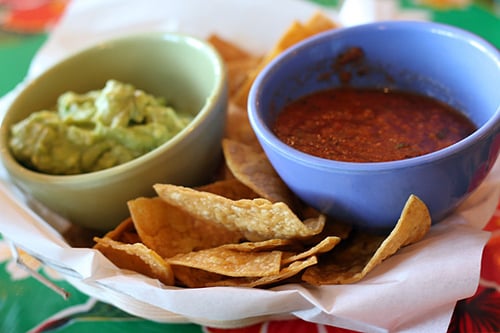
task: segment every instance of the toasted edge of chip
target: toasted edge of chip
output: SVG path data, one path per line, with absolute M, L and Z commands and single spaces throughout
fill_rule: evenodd
M 96 244 L 94 248 L 98 250 L 106 256 L 113 263 L 120 268 L 138 272 L 147 276 L 157 279 L 166 285 L 174 285 L 174 274 L 169 264 L 154 251 L 150 249 L 141 243 L 127 244 L 119 242 L 107 237 L 102 238 L 94 237 Z
M 264 198 L 274 202 L 285 202 L 293 211 L 297 205 L 297 199 L 275 170 L 262 149 L 233 140 L 227 139 L 223 139 L 222 144 L 225 160 L 228 167 L 236 178 Z
M 235 103 L 230 103 L 227 110 L 226 117 L 226 123 L 224 135 L 224 138 L 237 141 L 245 144 L 260 148 L 260 145 L 251 125 L 248 116 L 246 108 L 243 108 L 234 104 Z
M 304 24 L 296 20 L 292 22 L 280 37 L 271 50 L 271 51 L 264 56 L 257 67 L 249 73 L 248 77 L 235 94 L 233 98 L 234 103 L 243 108 L 246 108 L 246 105 L 250 88 L 258 74 L 266 65 L 278 55 L 293 45 L 315 34 L 337 27 L 335 23 L 328 18 L 324 13 L 317 11 L 310 17 L 308 21 Z M 330 25 L 328 21 L 331 21 Z
M 208 192 L 222 196 L 232 200 L 249 199 L 254 199 L 260 197 L 256 192 L 247 186 L 239 180 L 235 178 L 230 178 L 217 181 L 201 186 L 197 187 L 196 190 Z
M 103 237 L 107 237 L 116 241 L 120 241 L 125 243 L 129 243 L 128 241 L 124 241 L 123 238 L 129 233 L 136 234 L 136 232 L 135 227 L 131 218 L 132 217 L 128 217 L 120 223 L 113 229 L 107 232 Z
M 202 288 L 206 287 L 210 284 L 222 280 L 227 277 L 219 274 L 191 267 L 183 266 L 179 266 L 173 265 L 172 268 L 176 281 L 176 285 L 183 287 L 192 288 Z
M 197 218 L 215 222 L 224 225 L 229 229 L 241 231 L 247 240 L 258 241 L 276 238 L 289 239 L 299 239 L 313 236 L 321 232 L 324 226 L 325 220 L 324 216 L 302 222 L 288 206 L 281 202 L 273 203 L 263 198 L 251 199 L 231 200 L 212 193 L 195 190 L 191 188 L 169 184 L 155 184 L 154 189 L 163 200 L 188 212 Z
M 300 272 L 308 267 L 315 265 L 318 261 L 316 256 L 311 256 L 304 260 L 300 261 L 294 261 L 289 265 L 281 269 L 279 273 L 275 275 L 268 276 L 257 278 L 244 278 L 222 279 L 213 282 L 209 282 L 204 285 L 208 287 L 223 286 L 244 287 L 248 287 L 250 288 L 268 286 L 292 277 L 300 273 Z
M 248 58 L 253 58 L 252 54 L 243 49 L 239 46 L 227 40 L 216 34 L 212 34 L 206 39 L 220 54 L 224 61 L 232 62 L 233 61 L 237 61 Z
M 236 231 L 232 231 L 219 224 L 207 221 L 197 219 L 183 210 L 166 202 L 158 197 L 148 198 L 142 197 L 127 201 L 127 204 L 134 224 L 142 242 L 157 253 L 164 258 L 171 257 L 178 254 L 218 246 L 224 244 L 238 242 L 243 238 L 243 234 Z
M 330 251 L 341 241 L 341 238 L 334 236 L 327 236 L 322 241 L 305 251 L 288 256 L 282 260 L 282 265 L 286 265 L 296 261 L 300 260 L 316 255 Z
M 274 275 L 280 271 L 281 263 L 282 251 L 239 251 L 222 247 L 213 248 L 182 254 L 167 259 L 168 263 L 173 266 L 185 266 L 199 269 L 227 276 L 236 277 L 260 277 Z
M 254 242 L 244 242 L 236 244 L 229 244 L 221 245 L 222 248 L 228 249 L 235 250 L 243 252 L 264 251 L 271 250 L 281 250 L 285 249 L 292 250 L 298 247 L 300 245 L 296 241 L 288 239 L 269 239 L 269 240 Z M 299 247 L 302 248 L 302 246 Z
M 335 22 L 322 11 L 316 11 L 307 21 L 305 24 L 305 28 L 309 30 L 311 35 L 320 32 L 329 30 L 334 29 L 340 26 Z
M 431 225 L 431 219 L 429 211 L 424 202 L 414 195 L 410 195 L 405 204 L 399 219 L 396 225 L 388 236 L 381 241 L 377 240 L 381 237 L 375 234 L 372 239 L 381 244 L 373 251 L 373 255 L 362 265 L 347 265 L 343 271 L 339 267 L 329 267 L 328 263 L 321 263 L 321 257 L 319 265 L 306 270 L 302 276 L 302 280 L 314 285 L 331 284 L 344 284 L 357 282 L 363 278 L 378 265 L 383 261 L 394 254 L 401 248 L 417 241 L 423 238 L 429 230 Z M 329 255 L 335 255 L 335 250 L 326 254 Z M 357 246 L 353 240 L 353 246 Z M 337 264 L 332 265 L 337 266 Z

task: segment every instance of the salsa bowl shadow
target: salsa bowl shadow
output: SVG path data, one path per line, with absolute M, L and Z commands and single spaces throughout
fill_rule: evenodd
M 220 161 L 221 145 L 227 102 L 227 79 L 223 62 L 217 51 L 206 42 L 190 36 L 172 33 L 144 33 L 103 42 L 68 57 L 47 70 L 23 87 L 8 109 L 2 123 L 0 137 L 0 157 L 13 182 L 25 192 L 52 210 L 76 224 L 92 229 L 109 230 L 128 216 L 127 201 L 136 197 L 154 195 L 152 185 L 161 182 L 186 185 L 200 184 L 208 180 Z M 122 81 L 155 96 L 165 97 L 175 109 L 191 114 L 194 118 L 185 128 L 171 139 L 152 151 L 123 164 L 99 171 L 75 175 L 50 175 L 31 170 L 18 163 L 12 155 L 8 146 L 10 127 L 33 112 L 53 107 L 58 97 L 69 90 L 80 93 L 103 88 L 109 79 Z
M 387 230 L 395 225 L 406 201 L 411 194 L 418 196 L 428 206 L 433 222 L 438 222 L 448 215 L 482 182 L 497 159 L 500 147 L 500 55 L 497 49 L 479 37 L 458 28 L 430 22 L 395 21 L 374 23 L 332 30 L 310 38 L 285 51 L 262 71 L 251 88 L 248 104 L 250 122 L 271 163 L 290 189 L 307 203 L 330 216 L 362 227 L 377 230 Z M 476 131 L 464 139 L 443 149 L 421 156 L 389 162 L 344 162 L 320 158 L 299 151 L 282 142 L 273 132 L 272 127 L 278 113 L 290 102 L 317 91 L 343 86 L 347 83 L 350 87 L 403 90 L 435 98 L 463 112 L 477 127 Z M 347 62 L 339 65 L 338 61 L 352 48 L 360 48 L 364 54 L 362 62 Z

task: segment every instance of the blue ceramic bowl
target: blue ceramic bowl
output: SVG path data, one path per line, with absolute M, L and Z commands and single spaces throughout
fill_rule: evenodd
M 414 193 L 428 205 L 434 223 L 440 221 L 462 202 L 484 179 L 498 157 L 500 145 L 500 53 L 496 48 L 475 35 L 453 27 L 434 23 L 400 21 L 396 22 L 382 22 L 332 30 L 310 38 L 286 51 L 267 66 L 258 76 L 251 89 L 248 102 L 249 115 L 252 126 L 265 152 L 278 173 L 294 192 L 307 203 L 333 217 L 361 226 L 383 230 L 394 226 L 409 195 Z M 387 87 L 420 93 L 439 99 L 462 111 L 476 124 L 478 130 L 458 143 L 436 152 L 400 161 L 366 163 L 342 162 L 315 157 L 291 148 L 276 137 L 269 128 L 275 117 L 288 102 L 311 92 L 339 86 L 346 72 L 351 73 L 350 86 L 380 88 Z M 347 64 L 340 70 L 335 59 L 352 47 L 361 47 L 365 54 L 362 64 Z

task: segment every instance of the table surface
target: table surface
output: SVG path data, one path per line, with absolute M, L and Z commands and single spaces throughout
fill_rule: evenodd
M 38 272 L 60 287 L 69 292 L 70 296 L 66 300 L 36 280 L 26 271 L 14 262 L 9 244 L 0 237 L 0 332 L 89 332 L 93 330 L 100 332 L 218 332 L 222 333 L 237 332 L 245 333 L 256 332 L 351 332 L 333 327 L 317 327 L 313 324 L 298 320 L 264 323 L 245 328 L 229 330 L 217 329 L 191 324 L 163 324 L 153 322 L 132 316 L 108 304 L 97 301 L 83 294 L 63 279 L 55 272 L 43 267 L 36 268 Z M 22 81 L 26 74 L 33 56 L 46 40 L 51 28 L 63 12 L 69 0 L 43 0 L 37 1 L 15 0 L 0 0 L 0 96 L 4 95 Z M 492 236 L 486 246 L 483 254 L 480 284 L 475 295 L 470 298 L 458 302 L 448 332 L 500 332 L 500 202 L 496 211 L 485 229 L 492 231 Z M 428 11 L 432 20 L 457 26 L 476 33 L 500 48 L 500 1 L 492 0 L 473 1 L 461 0 L 401 0 L 398 5 L 404 8 Z M 338 6 L 339 0 L 313 0 L 327 7 Z

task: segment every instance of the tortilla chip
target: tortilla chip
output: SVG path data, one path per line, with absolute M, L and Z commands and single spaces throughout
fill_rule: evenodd
M 255 79 L 265 66 L 279 54 L 290 46 L 307 37 L 307 33 L 302 24 L 295 20 L 276 44 L 272 50 L 262 59 L 254 70 L 248 73 L 246 80 L 242 83 L 239 90 L 234 94 L 233 99 L 234 103 L 240 107 L 246 109 L 248 96 L 251 87 Z
M 247 199 L 254 199 L 260 197 L 257 193 L 245 185 L 237 179 L 232 178 L 218 181 L 205 185 L 195 188 L 198 190 L 208 192 L 222 196 L 232 200 Z
M 331 251 L 320 257 L 318 265 L 307 269 L 301 277 L 304 281 L 314 285 L 333 284 L 340 284 L 353 283 L 359 281 L 375 267 L 402 247 L 415 242 L 423 238 L 430 228 L 431 220 L 429 212 L 426 206 L 420 199 L 412 194 L 407 201 L 397 224 L 390 234 L 386 237 L 379 235 L 370 234 L 358 231 L 352 234 L 349 239 L 342 243 Z
M 253 147 L 233 140 L 224 139 L 222 143 L 225 160 L 228 167 L 236 178 L 264 198 L 272 202 L 283 202 L 293 209 L 297 206 L 297 199 L 273 168 L 266 155 L 262 150 Z
M 201 269 L 210 272 L 233 277 L 258 277 L 274 275 L 278 273 L 280 269 L 281 259 L 282 254 L 280 251 L 244 252 L 234 250 L 221 247 L 214 248 L 178 255 L 166 260 L 171 265 L 184 266 Z
M 338 28 L 338 24 L 337 24 L 331 19 L 322 12 L 318 11 L 311 16 L 305 24 L 305 29 L 309 30 L 309 34 L 312 35 L 325 31 L 332 29 Z
M 316 34 L 336 27 L 336 24 L 321 12 L 316 12 L 309 20 L 306 24 L 296 21 L 293 22 L 279 39 L 273 48 L 260 62 L 256 69 L 251 72 L 234 96 L 233 100 L 235 104 L 242 108 L 246 108 L 249 91 L 255 79 L 262 69 L 272 60 L 281 53 L 290 47 L 303 40 Z
M 228 89 L 230 101 L 233 95 L 234 97 L 246 81 L 250 73 L 257 67 L 260 61 L 260 57 L 256 57 L 252 58 L 241 59 L 237 60 L 226 63 L 226 66 L 228 78 Z
M 298 243 L 292 240 L 286 239 L 271 239 L 266 241 L 254 242 L 246 242 L 235 244 L 228 244 L 220 246 L 226 249 L 234 250 L 244 252 L 253 252 L 275 250 L 282 250 L 286 249 L 290 251 L 297 248 L 299 245 Z M 302 248 L 302 246 L 299 247 Z
M 172 257 L 180 253 L 184 253 L 218 246 L 222 244 L 233 243 L 237 243 L 243 238 L 243 234 L 237 231 L 231 231 L 219 224 L 211 223 L 213 222 L 198 219 L 178 208 L 167 203 L 159 198 L 138 198 L 127 203 L 136 229 L 143 243 L 164 258 Z
M 126 232 L 131 232 L 135 231 L 135 228 L 132 221 L 130 217 L 128 217 L 120 223 L 112 230 L 111 230 L 104 235 L 104 237 L 107 237 L 117 241 L 121 240 L 120 239 L 122 234 Z
M 230 104 L 227 111 L 226 120 L 226 124 L 224 137 L 228 139 L 240 142 L 254 147 L 261 150 L 260 145 L 254 131 L 253 130 L 249 121 L 248 115 L 245 108 L 241 108 L 233 104 Z
M 342 240 L 338 237 L 334 236 L 329 236 L 324 239 L 320 242 L 306 251 L 288 256 L 284 257 L 282 261 L 282 265 L 286 265 L 291 263 L 297 261 L 313 256 L 330 251 Z
M 228 76 L 229 88 L 229 95 L 233 96 L 247 78 L 249 72 L 257 66 L 261 58 L 255 56 L 244 50 L 235 44 L 223 39 L 221 36 L 213 34 L 207 39 L 217 50 L 225 62 Z
M 252 199 L 231 200 L 215 194 L 196 190 L 186 187 L 167 184 L 155 184 L 154 188 L 160 197 L 168 203 L 185 211 L 197 219 L 214 222 L 224 226 L 230 230 L 242 232 L 247 240 L 254 241 L 261 241 L 275 238 L 286 239 L 298 239 L 312 236 L 320 233 L 324 226 L 325 220 L 324 216 L 314 219 L 309 219 L 302 222 L 290 209 L 287 205 L 281 202 L 274 203 L 262 198 Z
M 95 237 L 94 240 L 96 243 L 95 248 L 105 255 L 113 263 L 120 268 L 134 271 L 156 279 L 167 285 L 174 285 L 174 276 L 170 265 L 163 260 L 158 254 L 141 243 L 127 244 L 113 240 L 107 237 L 101 238 Z
M 184 266 L 175 266 L 175 264 L 172 268 L 176 281 L 176 285 L 184 287 L 193 288 L 202 288 L 227 278 L 227 277 L 220 274 L 215 273 L 195 268 Z
M 225 62 L 231 62 L 241 60 L 239 59 L 254 58 L 251 54 L 235 44 L 230 42 L 218 35 L 212 34 L 206 39 L 219 53 Z
M 327 218 L 325 225 L 322 232 L 308 239 L 303 241 L 304 245 L 316 244 L 322 241 L 325 237 L 334 236 L 339 238 L 343 240 L 347 239 L 350 235 L 353 228 L 354 227 L 350 224 L 345 223 L 337 221 L 330 218 Z M 313 214 L 306 213 L 302 216 L 306 216 L 312 218 L 319 215 L 317 212 Z
M 113 240 L 128 244 L 137 243 L 141 242 L 140 238 L 134 225 L 132 219 L 128 217 L 112 230 L 106 233 L 104 236 Z
M 205 286 L 209 287 L 220 286 L 228 286 L 247 287 L 251 288 L 258 287 L 268 286 L 292 277 L 296 275 L 308 267 L 315 265 L 317 262 L 316 256 L 312 256 L 302 261 L 296 261 L 292 263 L 288 266 L 284 268 L 282 268 L 278 274 L 274 275 L 257 278 L 248 278 L 220 279 L 216 281 L 210 282 L 205 282 Z

